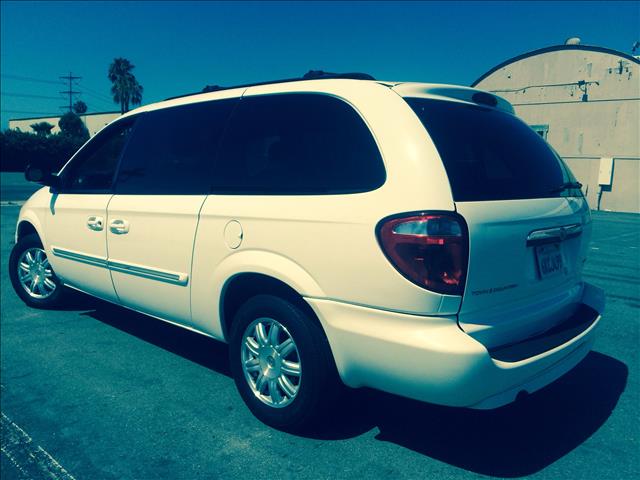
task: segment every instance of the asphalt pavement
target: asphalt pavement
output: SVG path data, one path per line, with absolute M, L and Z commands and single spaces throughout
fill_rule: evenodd
M 2 479 L 237 479 L 355 479 L 359 478 L 428 479 L 516 478 L 555 479 L 638 479 L 640 474 L 639 361 L 640 330 L 640 215 L 595 212 L 593 240 L 585 278 L 606 290 L 608 304 L 594 351 L 577 367 L 555 383 L 517 403 L 490 412 L 433 406 L 366 389 L 353 393 L 324 430 L 302 436 L 275 431 L 256 420 L 244 406 L 229 375 L 226 345 L 138 314 L 78 294 L 65 310 L 41 311 L 27 308 L 13 292 L 7 274 L 7 263 L 19 206 L 1 206 L 0 266 L 1 270 L 1 341 Z
M 33 193 L 41 187 L 41 185 L 29 182 L 24 179 L 24 173 L 20 172 L 0 172 L 0 201 L 4 202 L 21 201 L 25 200 Z

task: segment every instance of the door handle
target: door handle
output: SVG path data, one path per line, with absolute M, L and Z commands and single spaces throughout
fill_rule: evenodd
M 90 216 L 87 220 L 87 227 L 91 230 L 98 231 L 102 231 L 103 229 L 103 221 L 104 221 L 103 217 L 94 216 Z
M 117 234 L 125 234 L 129 232 L 129 223 L 127 220 L 119 219 L 115 219 L 110 222 L 109 226 L 112 233 Z

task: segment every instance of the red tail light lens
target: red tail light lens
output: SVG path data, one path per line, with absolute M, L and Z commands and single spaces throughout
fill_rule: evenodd
M 465 222 L 456 214 L 442 213 L 425 213 L 415 215 L 383 219 L 378 226 L 378 238 L 384 253 L 399 272 L 419 286 L 438 293 L 454 295 L 462 295 L 467 271 L 468 255 L 468 233 Z

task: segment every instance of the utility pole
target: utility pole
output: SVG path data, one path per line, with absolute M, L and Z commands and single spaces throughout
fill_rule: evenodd
M 73 76 L 71 71 L 68 76 L 63 76 L 59 77 L 60 79 L 67 80 L 69 85 L 68 90 L 59 92 L 59 93 L 64 94 L 68 94 L 69 98 L 69 103 L 68 107 L 66 106 L 62 106 L 59 108 L 68 108 L 71 113 L 73 110 L 73 96 L 82 93 L 79 91 L 74 91 L 72 81 L 77 80 L 83 78 L 78 76 Z

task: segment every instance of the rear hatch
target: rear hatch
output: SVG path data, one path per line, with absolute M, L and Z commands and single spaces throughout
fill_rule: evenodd
M 555 151 L 537 134 L 513 114 L 493 107 L 464 102 L 425 98 L 405 98 L 425 126 L 438 150 L 447 171 L 457 211 L 466 221 L 469 233 L 469 261 L 465 289 L 459 313 L 459 326 L 489 348 L 506 345 L 545 331 L 569 317 L 579 306 L 582 293 L 581 272 L 590 235 L 590 216 L 588 206 L 574 177 Z

